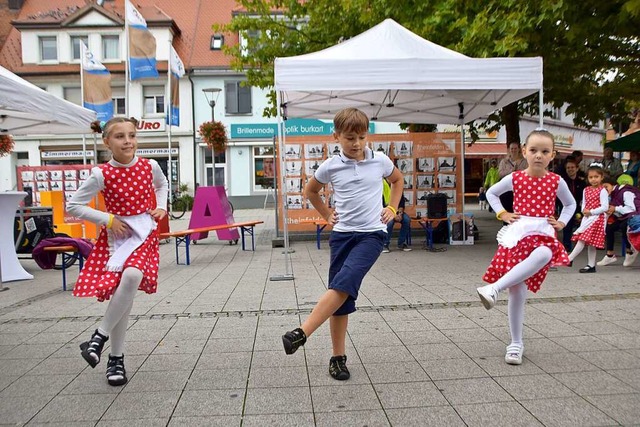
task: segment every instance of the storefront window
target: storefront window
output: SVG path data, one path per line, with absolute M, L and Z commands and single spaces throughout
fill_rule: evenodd
M 274 150 L 272 146 L 258 146 L 254 148 L 254 190 L 259 191 L 274 187 L 275 167 Z

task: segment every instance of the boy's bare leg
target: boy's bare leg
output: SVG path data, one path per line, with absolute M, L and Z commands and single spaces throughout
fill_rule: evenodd
M 332 344 L 333 352 L 333 356 L 341 356 L 346 354 L 345 344 L 347 327 L 348 325 L 348 315 L 341 315 L 337 316 L 330 316 L 330 329 Z
M 320 299 L 309 316 L 304 322 L 301 327 L 307 337 L 317 330 L 326 320 L 330 318 L 337 309 L 346 301 L 348 294 L 337 290 L 329 289 L 325 293 Z

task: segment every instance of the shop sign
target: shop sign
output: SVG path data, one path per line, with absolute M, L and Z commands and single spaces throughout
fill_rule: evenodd
M 555 133 L 557 134 L 554 134 L 554 141 L 556 146 L 567 147 L 572 147 L 574 138 L 573 135 L 559 134 Z
M 83 150 L 70 150 L 68 151 L 43 151 L 41 154 L 42 159 L 54 159 L 75 158 L 83 158 Z M 87 158 L 94 158 L 94 150 L 86 150 L 84 152 Z
M 152 156 L 168 156 L 169 152 L 169 148 L 145 148 L 136 150 L 136 155 L 145 157 Z M 171 148 L 171 155 L 178 155 L 178 148 Z
M 138 121 L 137 128 L 138 132 L 147 132 L 164 131 L 166 123 L 164 118 L 159 118 L 157 119 L 142 119 Z
M 287 136 L 303 136 L 326 135 L 332 134 L 334 130 L 334 126 L 332 122 L 327 123 L 316 119 L 290 119 L 285 122 L 285 132 Z M 272 138 L 277 135 L 277 124 L 267 123 L 250 124 L 231 124 L 230 129 L 230 135 L 232 139 L 249 138 Z M 369 128 L 369 133 L 375 133 L 375 123 L 370 123 Z

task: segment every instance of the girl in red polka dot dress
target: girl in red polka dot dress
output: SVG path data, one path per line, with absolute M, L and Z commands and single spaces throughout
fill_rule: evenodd
M 555 155 L 553 135 L 545 130 L 534 130 L 527 138 L 522 150 L 528 165 L 527 169 L 511 173 L 489 189 L 487 196 L 488 201 L 497 214 L 497 219 L 509 224 L 499 231 L 497 238 L 499 246 L 483 278 L 489 285 L 476 288 L 481 300 L 486 309 L 492 308 L 497 301 L 499 292 L 509 289 L 508 312 L 511 342 L 506 351 L 505 360 L 508 364 L 521 364 L 524 350 L 522 333 L 524 320 L 524 309 L 528 290 L 537 293 L 551 265 L 569 265 L 568 255 L 562 243 L 557 240 L 556 233 L 564 227 L 575 211 L 576 203 L 565 181 L 558 175 L 547 170 L 549 164 Z M 500 202 L 499 196 L 508 191 L 514 191 L 514 212 L 507 212 Z M 553 217 L 556 197 L 562 202 L 563 208 L 559 219 Z
M 120 117 L 109 120 L 102 128 L 98 121 L 91 126 L 94 131 L 102 131 L 104 145 L 112 152 L 112 158 L 108 163 L 92 169 L 89 178 L 81 186 L 68 204 L 68 211 L 72 215 L 101 225 L 100 233 L 96 244 L 78 278 L 73 291 L 75 297 L 96 297 L 99 301 L 110 300 L 103 319 L 89 341 L 84 342 L 80 345 L 82 357 L 94 368 L 99 362 L 104 344 L 111 337 L 112 343 L 107 368 L 107 380 L 110 385 L 119 386 L 127 382 L 123 353 L 126 329 L 135 294 L 138 289 L 151 293 L 156 293 L 159 261 L 159 248 L 157 222 L 167 214 L 165 209 L 168 193 L 168 182 L 156 161 L 137 157 L 136 120 Z M 99 192 L 103 193 L 107 213 L 87 206 Z
M 588 168 L 587 177 L 590 186 L 585 188 L 583 192 L 582 207 L 583 217 L 580 225 L 574 233 L 571 240 L 577 242 L 573 250 L 569 256 L 571 263 L 581 252 L 587 245 L 588 262 L 586 266 L 578 271 L 581 273 L 596 273 L 596 248 L 601 249 L 605 249 L 605 236 L 607 213 L 609 206 L 609 196 L 607 190 L 601 185 L 604 178 L 604 172 L 600 164 L 593 164 Z

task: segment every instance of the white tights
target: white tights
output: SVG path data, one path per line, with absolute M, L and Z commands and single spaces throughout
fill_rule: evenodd
M 111 298 L 103 319 L 98 329 L 100 333 L 111 338 L 111 355 L 115 356 L 119 356 L 123 355 L 125 336 L 129 318 L 129 314 L 132 308 L 134 297 L 143 277 L 143 273 L 139 270 L 135 268 L 129 267 L 124 270 L 119 284 Z
M 588 245 L 587 248 L 588 263 L 586 264 L 590 267 L 595 267 L 596 263 L 597 250 L 594 246 Z M 573 250 L 569 256 L 569 260 L 572 261 L 580 254 L 586 245 L 584 241 L 578 241 L 575 246 Z
M 529 256 L 514 267 L 491 286 L 499 292 L 508 289 L 509 293 L 508 304 L 508 312 L 509 322 L 512 344 L 522 347 L 523 343 L 523 334 L 524 312 L 528 289 L 524 281 L 533 275 L 550 262 L 552 255 L 551 249 L 545 246 L 541 246 L 532 251 Z

